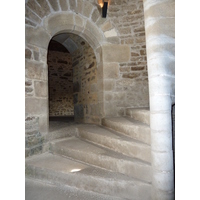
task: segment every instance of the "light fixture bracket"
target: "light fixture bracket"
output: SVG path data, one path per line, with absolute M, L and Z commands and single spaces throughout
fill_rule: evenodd
M 102 18 L 106 18 L 107 14 L 108 2 L 103 2 L 102 13 Z

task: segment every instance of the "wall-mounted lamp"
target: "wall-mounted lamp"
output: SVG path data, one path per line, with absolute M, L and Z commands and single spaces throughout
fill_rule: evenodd
M 106 18 L 108 5 L 108 2 L 104 2 L 104 4 L 102 8 L 102 17 L 105 18 Z
M 98 4 L 101 6 L 102 10 L 102 17 L 105 18 L 106 18 L 107 14 L 107 10 L 110 3 L 109 0 L 98 0 Z

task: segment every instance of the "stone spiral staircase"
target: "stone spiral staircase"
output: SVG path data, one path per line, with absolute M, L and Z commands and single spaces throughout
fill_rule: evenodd
M 71 191 L 77 192 L 76 198 L 69 197 L 65 199 L 97 199 L 115 200 L 119 199 L 140 200 L 151 200 L 151 153 L 150 138 L 149 115 L 149 108 L 143 108 L 139 109 L 127 108 L 125 117 L 107 117 L 102 120 L 102 125 L 82 124 L 77 125 L 78 132 L 76 136 L 54 140 L 50 142 L 49 152 L 42 154 L 26 158 L 26 178 L 37 180 L 43 183 L 47 183 L 55 186 L 61 190 L 66 190 L 71 187 Z

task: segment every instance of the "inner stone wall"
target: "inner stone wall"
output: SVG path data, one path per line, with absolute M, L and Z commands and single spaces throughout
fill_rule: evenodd
M 74 115 L 73 93 L 73 74 L 72 63 L 72 59 L 70 54 L 66 52 L 50 51 L 48 53 L 48 72 L 49 94 L 49 116 L 69 116 Z
M 73 77 L 74 91 L 74 111 L 75 121 L 91 123 L 90 122 L 96 123 L 94 122 L 100 122 L 98 121 L 100 110 L 98 106 L 98 99 L 97 76 L 97 69 L 96 58 L 92 48 L 89 45 L 85 40 L 77 36 L 71 34 L 71 38 L 79 44 L 81 44 L 81 47 L 76 51 L 72 54 Z
M 110 51 L 113 51 L 113 59 L 111 59 L 112 55 L 111 54 L 110 59 L 105 60 L 104 69 L 104 77 L 105 89 L 104 87 L 105 94 L 104 98 L 105 102 L 105 115 L 125 115 L 125 107 L 145 107 L 149 106 L 148 83 L 147 63 L 144 21 L 143 1 L 139 0 L 132 1 L 130 0 L 118 0 L 112 1 L 108 9 L 107 17 L 109 21 L 103 24 L 102 28 L 106 37 L 113 43 L 128 46 L 130 50 L 124 51 L 124 55 L 125 54 L 129 55 L 129 59 L 120 59 L 120 56 L 122 57 L 122 54 L 118 56 L 118 59 L 115 55 L 116 47 L 114 46 L 110 48 Z M 118 37 L 109 37 L 114 34 L 114 31 Z

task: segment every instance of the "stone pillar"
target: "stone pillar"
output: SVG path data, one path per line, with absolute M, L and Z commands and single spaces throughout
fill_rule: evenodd
M 147 59 L 149 82 L 150 113 L 151 141 L 152 153 L 151 151 L 152 159 L 152 200 L 170 200 L 174 199 L 174 177 L 173 162 L 172 139 L 172 130 L 171 107 L 172 103 L 174 103 L 175 91 L 174 87 L 175 83 L 175 6 L 175 0 L 144 0 L 145 31 L 146 37 Z

